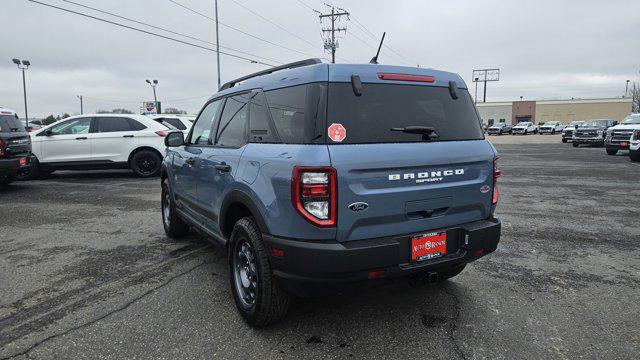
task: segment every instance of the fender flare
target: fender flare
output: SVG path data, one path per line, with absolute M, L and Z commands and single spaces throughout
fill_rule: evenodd
M 222 230 L 228 208 L 234 203 L 239 203 L 247 207 L 253 216 L 259 229 L 263 233 L 269 234 L 268 228 L 261 212 L 254 202 L 250 195 L 243 191 L 238 189 L 236 189 L 229 192 L 225 198 L 220 209 L 220 216 L 218 220 L 219 227 Z

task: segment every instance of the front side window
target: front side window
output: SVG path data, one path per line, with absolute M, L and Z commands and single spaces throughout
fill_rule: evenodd
M 59 135 L 82 134 L 88 134 L 91 124 L 91 118 L 79 118 L 72 120 L 66 121 L 51 127 L 51 131 L 52 135 Z
M 196 120 L 192 128 L 192 131 L 187 142 L 193 145 L 212 145 L 212 130 L 215 117 L 221 104 L 222 100 L 216 100 L 206 105 Z
M 98 117 L 97 120 L 97 132 L 101 133 L 114 132 L 131 131 L 132 129 L 129 122 L 127 118 L 119 117 Z

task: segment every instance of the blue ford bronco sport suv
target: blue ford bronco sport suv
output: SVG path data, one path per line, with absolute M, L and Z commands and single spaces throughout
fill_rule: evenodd
M 302 296 L 405 276 L 436 283 L 459 274 L 468 263 L 495 250 L 499 241 L 501 222 L 492 216 L 498 200 L 496 151 L 484 137 L 479 118 L 464 81 L 456 74 L 429 69 L 378 65 L 328 64 L 312 59 L 265 70 L 227 83 L 204 106 L 185 140 L 181 132 L 171 132 L 166 138 L 167 151 L 161 172 L 163 225 L 169 237 L 180 237 L 191 227 L 229 249 L 230 285 L 239 312 L 251 326 L 265 326 L 285 316 L 292 294 Z

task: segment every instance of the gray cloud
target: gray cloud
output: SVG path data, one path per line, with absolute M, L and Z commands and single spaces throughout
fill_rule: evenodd
M 472 92 L 471 73 L 474 68 L 499 67 L 502 71 L 502 81 L 488 85 L 488 100 L 510 100 L 520 97 L 535 98 L 606 97 L 623 95 L 625 79 L 638 80 L 640 50 L 637 46 L 636 14 L 640 13 L 640 1 L 472 1 L 341 1 L 334 2 L 350 11 L 354 18 L 378 35 L 387 30 L 387 43 L 402 56 L 385 49 L 379 60 L 384 63 L 406 63 L 458 72 L 466 79 Z M 123 107 L 137 111 L 141 102 L 152 97 L 151 90 L 144 80 L 151 77 L 159 80 L 158 95 L 164 106 L 175 106 L 193 112 L 198 111 L 206 97 L 214 93 L 216 88 L 215 54 L 40 6 L 24 0 L 3 0 L 3 16 L 0 34 L 0 104 L 22 112 L 22 86 L 18 71 L 9 59 L 14 57 L 27 58 L 34 64 L 27 72 L 30 114 L 40 116 L 55 113 L 80 111 L 76 94 L 85 95 L 85 110 L 90 111 Z M 308 56 L 328 57 L 323 51 L 318 20 L 315 14 L 296 0 L 263 1 L 236 0 L 315 45 L 310 45 L 250 13 L 230 0 L 219 0 L 221 21 L 250 33 L 305 53 L 304 55 L 270 45 L 221 26 L 221 44 L 233 48 L 282 62 L 294 61 Z M 210 42 L 214 42 L 214 27 L 212 22 L 187 11 L 166 0 L 73 0 L 81 3 L 191 35 Z M 345 62 L 367 62 L 374 53 L 375 42 L 352 21 L 346 23 L 349 32 L 340 39 L 339 60 Z M 264 68 L 264 66 L 222 56 L 223 81 Z M 186 5 L 213 16 L 213 0 L 176 0 Z M 58 0 L 41 1 L 105 17 Z M 324 10 L 319 0 L 301 0 L 313 8 Z M 367 46 L 353 36 L 366 41 Z

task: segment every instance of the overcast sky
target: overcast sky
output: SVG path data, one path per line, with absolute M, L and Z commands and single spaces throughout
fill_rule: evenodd
M 378 36 L 387 31 L 386 44 L 397 53 L 383 47 L 380 63 L 429 67 L 461 73 L 473 94 L 472 69 L 500 67 L 501 82 L 489 83 L 487 100 L 542 99 L 616 97 L 623 95 L 626 80 L 639 81 L 640 59 L 639 22 L 640 0 L 566 1 L 491 1 L 473 0 L 357 1 L 335 0 L 334 4 L 350 11 L 352 20 L 340 22 L 348 31 L 339 39 L 338 62 L 367 62 L 374 55 L 376 43 L 367 30 Z M 79 101 L 76 96 L 82 94 L 85 100 L 85 112 L 123 107 L 138 112 L 142 101 L 153 99 L 152 91 L 144 79 L 158 79 L 158 99 L 165 107 L 175 107 L 196 113 L 207 97 L 215 93 L 217 81 L 215 53 L 100 22 L 23 0 L 2 0 L 2 19 L 0 26 L 0 105 L 24 113 L 21 76 L 11 58 L 29 59 L 33 65 L 27 70 L 27 90 L 30 117 L 42 117 L 50 114 L 79 113 Z M 252 54 L 247 55 L 228 50 L 221 50 L 272 64 L 284 63 L 311 57 L 331 57 L 323 51 L 318 16 L 308 7 L 327 12 L 321 0 L 219 0 L 220 32 L 220 45 Z M 43 2 L 104 18 L 208 47 L 215 41 L 215 27 L 212 21 L 166 0 L 73 0 L 79 3 L 198 38 L 201 42 L 106 15 L 60 0 L 38 0 Z M 266 67 L 249 61 L 221 55 L 222 82 Z M 174 0 L 210 17 L 214 16 L 213 0 Z M 266 40 L 262 41 L 238 32 L 231 27 Z M 246 8 L 277 24 L 280 28 L 250 12 Z

